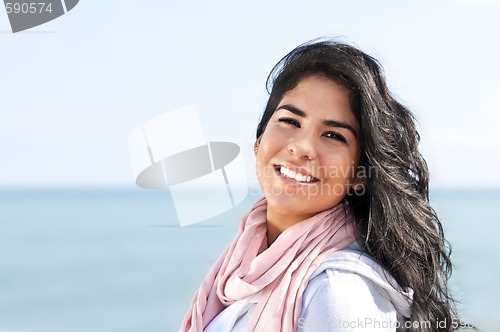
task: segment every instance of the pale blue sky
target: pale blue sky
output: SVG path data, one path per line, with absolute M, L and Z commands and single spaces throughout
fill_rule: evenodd
M 167 111 L 196 103 L 208 141 L 232 141 L 240 145 L 251 175 L 254 161 L 252 150 L 255 128 L 266 101 L 265 80 L 270 69 L 285 54 L 300 43 L 321 36 L 343 36 L 380 60 L 395 94 L 413 110 L 419 120 L 422 137 L 422 149 L 431 169 L 431 186 L 499 186 L 500 118 L 500 1 L 317 1 L 185 1 L 173 3 L 165 1 L 112 1 L 82 0 L 72 11 L 56 20 L 23 33 L 11 34 L 6 12 L 0 8 L 0 186 L 133 185 L 127 143 L 129 133 L 144 121 Z

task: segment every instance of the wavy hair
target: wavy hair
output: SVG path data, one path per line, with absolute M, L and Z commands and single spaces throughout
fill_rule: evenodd
M 378 61 L 355 47 L 333 40 L 315 40 L 301 45 L 290 52 L 275 65 L 267 79 L 267 89 L 270 94 L 266 107 L 257 128 L 257 139 L 263 133 L 269 120 L 286 92 L 291 90 L 303 79 L 312 75 L 319 75 L 328 78 L 346 88 L 350 94 L 351 108 L 360 126 L 360 138 L 361 154 L 359 166 L 372 170 L 362 194 L 354 192 L 346 196 L 355 212 L 357 239 L 367 253 L 383 266 L 401 286 L 413 288 L 414 293 L 411 318 L 411 322 L 430 322 L 429 326 L 420 326 L 409 331 L 452 331 L 457 320 L 454 301 L 449 292 L 447 284 L 452 272 L 452 265 L 450 259 L 451 249 L 444 237 L 443 228 L 435 211 L 430 205 L 428 189 L 429 175 L 426 163 L 418 149 L 420 139 L 412 113 L 393 97 L 387 86 L 382 68 Z

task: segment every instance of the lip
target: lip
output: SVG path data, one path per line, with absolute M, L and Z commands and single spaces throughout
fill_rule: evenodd
M 294 183 L 302 185 L 309 185 L 314 184 L 320 181 L 320 179 L 313 175 L 314 174 L 307 169 L 303 167 L 300 167 L 296 166 L 286 163 L 276 163 L 278 164 L 274 164 L 274 168 L 277 175 L 283 180 Z M 310 176 L 315 179 L 315 181 L 309 182 L 300 182 L 293 179 L 282 174 L 281 175 L 280 168 L 281 166 L 293 171 L 304 176 Z

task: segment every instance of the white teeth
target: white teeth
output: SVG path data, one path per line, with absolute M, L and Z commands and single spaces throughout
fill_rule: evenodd
M 279 168 L 280 173 L 287 177 L 292 178 L 299 182 L 312 182 L 314 178 L 311 176 L 307 175 L 303 175 L 301 174 L 286 168 L 282 166 L 280 166 L 280 170 Z

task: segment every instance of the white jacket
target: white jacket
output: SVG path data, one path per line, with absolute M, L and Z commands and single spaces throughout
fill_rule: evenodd
M 381 331 L 405 331 L 406 317 L 410 317 L 412 297 L 413 293 L 411 289 L 400 289 L 392 277 L 377 263 L 362 251 L 358 243 L 353 243 L 348 248 L 335 252 L 328 256 L 311 277 L 303 295 L 303 306 L 301 316 L 298 322 L 297 332 L 321 332 L 325 331 L 340 332 Z M 248 320 L 257 304 L 260 292 L 231 305 L 214 318 L 204 331 L 209 332 L 244 332 Z

